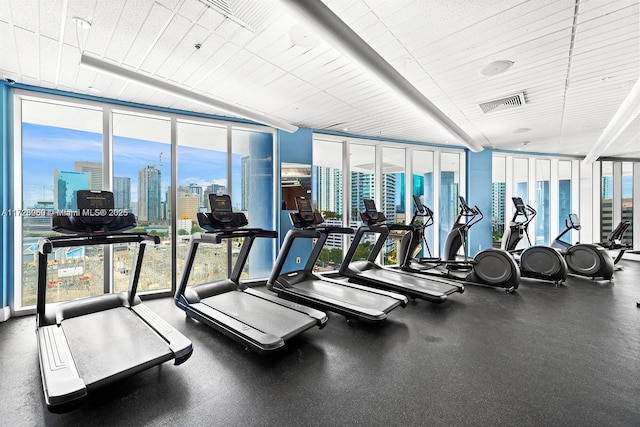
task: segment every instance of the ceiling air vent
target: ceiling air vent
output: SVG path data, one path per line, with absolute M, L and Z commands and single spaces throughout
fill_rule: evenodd
M 485 114 L 487 113 L 520 107 L 526 103 L 524 91 L 517 94 L 502 98 L 486 102 L 479 104 L 481 109 Z
M 244 27 L 254 32 L 259 32 L 268 26 L 274 17 L 275 9 L 271 3 L 265 1 L 237 0 L 200 0 L 200 2 L 213 9 Z

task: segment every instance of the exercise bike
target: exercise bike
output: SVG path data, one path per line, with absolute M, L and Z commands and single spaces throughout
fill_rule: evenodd
M 561 255 L 560 251 L 550 246 L 538 245 L 532 245 L 528 233 L 528 226 L 538 212 L 529 205 L 525 205 L 521 197 L 513 197 L 512 200 L 515 206 L 516 210 L 512 219 L 505 231 L 502 238 L 501 249 L 505 250 L 513 255 L 515 259 L 519 264 L 522 277 L 551 281 L 557 286 L 566 280 L 568 273 L 568 267 L 564 257 Z M 518 244 L 525 235 L 528 242 L 528 247 L 524 249 L 516 249 Z M 523 220 L 518 220 L 521 215 Z
M 519 286 L 520 278 L 520 270 L 509 253 L 499 250 L 489 249 L 479 252 L 472 260 L 467 257 L 467 240 L 469 229 L 484 217 L 478 206 L 470 208 L 463 197 L 459 197 L 459 213 L 447 237 L 445 244 L 445 259 L 432 256 L 425 234 L 426 229 L 434 224 L 433 211 L 422 203 L 419 197 L 413 195 L 415 211 L 411 221 L 413 229 L 405 234 L 401 240 L 398 250 L 399 267 L 404 271 L 415 273 L 438 276 L 461 281 L 465 284 L 477 285 L 489 287 L 504 288 L 508 294 L 513 291 Z M 464 260 L 457 260 L 457 254 L 462 246 L 464 253 Z M 429 256 L 416 258 L 421 247 Z
M 603 247 L 593 244 L 576 243 L 575 245 L 561 240 L 564 235 L 573 229 L 577 230 L 581 229 L 579 218 L 576 214 L 569 214 L 568 218 L 565 222 L 566 228 L 562 233 L 555 238 L 551 245 L 555 248 L 559 249 L 564 256 L 570 272 L 577 275 L 590 277 L 593 279 L 600 278 L 610 280 L 613 278 L 614 268 L 614 262 Z

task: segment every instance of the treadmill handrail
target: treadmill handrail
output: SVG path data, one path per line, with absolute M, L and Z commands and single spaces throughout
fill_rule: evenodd
M 233 230 L 226 229 L 218 231 L 211 231 L 194 233 L 192 239 L 198 239 L 207 243 L 219 243 L 224 239 L 229 239 L 247 237 L 258 237 L 277 238 L 277 232 L 273 230 L 267 230 L 259 228 L 241 228 Z
M 106 245 L 124 243 L 140 243 L 144 241 L 150 241 L 156 244 L 160 244 L 160 237 L 155 235 L 150 235 L 146 233 L 121 233 L 108 236 L 108 235 L 85 236 L 66 235 L 46 237 L 40 238 L 38 244 L 38 249 L 41 254 L 46 254 L 51 253 L 54 248 L 59 248 L 79 246 L 85 246 Z

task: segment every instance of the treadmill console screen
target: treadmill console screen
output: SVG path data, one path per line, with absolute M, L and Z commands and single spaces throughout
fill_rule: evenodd
M 222 213 L 227 212 L 232 212 L 231 200 L 229 195 L 223 195 L 209 194 L 210 205 L 212 212 L 218 212 Z
M 105 225 L 111 223 L 114 219 L 114 197 L 112 192 L 108 191 L 79 190 L 76 192 L 77 204 L 80 217 L 80 221 L 86 224 L 99 225 Z
M 78 210 L 82 211 L 86 209 L 93 210 L 99 210 L 103 209 L 108 210 L 113 210 L 114 206 L 114 198 L 112 192 L 104 191 L 78 190 L 76 195 L 77 199 L 77 204 Z
M 308 199 L 304 197 L 296 197 L 296 203 L 297 207 L 300 212 L 312 212 L 311 202 L 310 199 Z
M 301 218 L 306 221 L 312 221 L 315 217 L 311 204 L 311 200 L 305 197 L 296 197 L 295 200 L 297 208 L 299 212 Z
M 513 202 L 515 206 L 517 213 L 522 214 L 526 214 L 525 205 L 523 199 L 520 197 L 512 197 Z
M 364 199 L 364 203 L 366 212 L 369 213 L 376 213 L 377 211 L 377 209 L 374 200 L 370 199 Z
M 569 219 L 573 226 L 579 227 L 580 225 L 580 221 L 578 215 L 574 214 L 569 214 Z

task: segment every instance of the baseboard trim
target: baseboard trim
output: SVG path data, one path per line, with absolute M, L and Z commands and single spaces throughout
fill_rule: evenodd
M 11 317 L 11 313 L 9 305 L 5 307 L 3 307 L 0 311 L 0 322 L 3 322 L 7 320 Z

